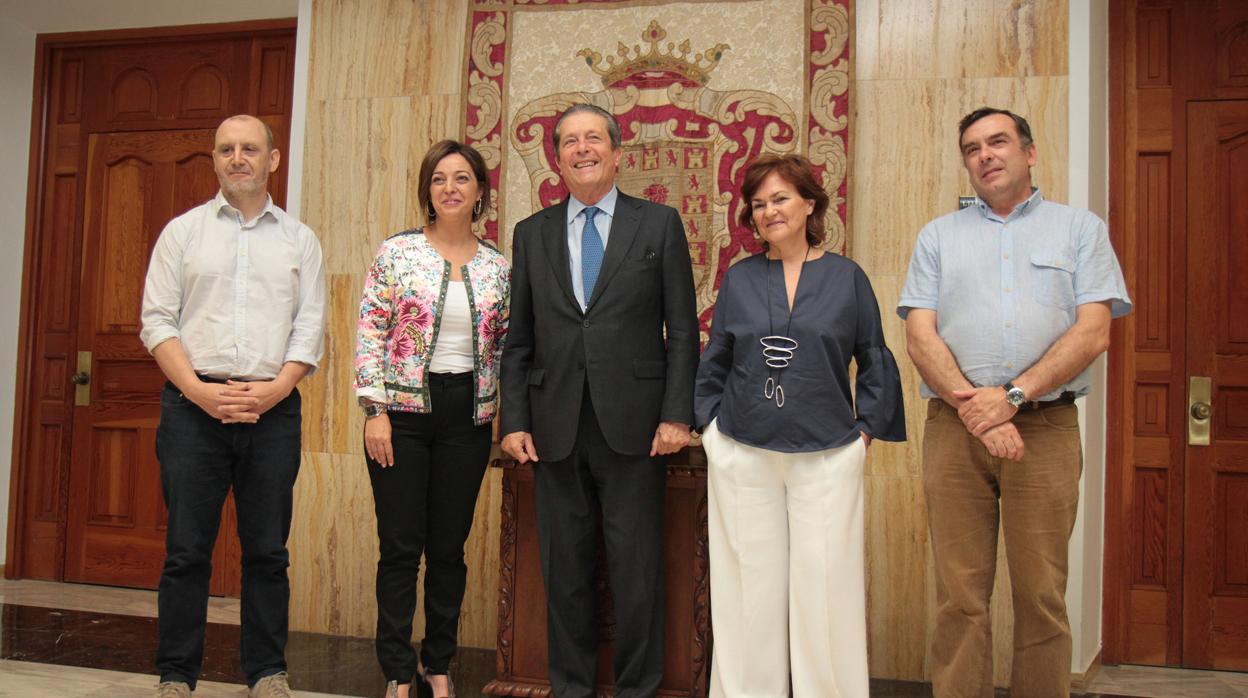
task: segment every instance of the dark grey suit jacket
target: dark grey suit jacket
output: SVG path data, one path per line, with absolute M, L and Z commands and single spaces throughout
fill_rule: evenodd
M 570 455 L 575 442 L 581 402 L 586 380 L 602 432 L 613 451 L 628 455 L 647 454 L 659 421 L 693 423 L 692 399 L 699 340 L 691 263 L 683 226 L 676 210 L 620 193 L 597 285 L 584 313 L 573 292 L 567 244 L 566 202 L 542 210 L 516 225 L 513 244 L 510 327 L 502 359 L 500 433 L 530 431 L 542 461 L 559 461 Z

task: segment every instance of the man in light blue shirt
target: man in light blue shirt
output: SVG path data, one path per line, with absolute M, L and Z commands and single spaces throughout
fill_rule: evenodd
M 993 662 L 989 604 L 995 570 L 998 521 L 1004 531 L 1015 612 L 1011 693 L 1029 696 L 1068 696 L 1072 643 L 1064 602 L 1067 573 L 1067 546 L 1076 515 L 1082 459 L 1075 398 L 1089 392 L 1091 362 L 1108 347 L 1110 320 L 1129 313 L 1132 305 L 1104 223 L 1092 213 L 1045 200 L 1030 180 L 1037 153 L 1026 119 L 1007 111 L 982 107 L 959 122 L 959 147 L 977 198 L 974 205 L 933 220 L 920 231 L 897 312 L 906 322 L 908 352 L 923 379 L 922 396 L 930 398 L 924 440 L 924 482 L 937 580 L 938 614 L 931 649 L 934 695 L 993 696 Z

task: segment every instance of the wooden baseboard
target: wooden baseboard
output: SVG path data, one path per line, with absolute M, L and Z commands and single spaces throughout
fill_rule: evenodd
M 1096 655 L 1090 664 L 1083 673 L 1072 673 L 1071 678 L 1071 693 L 1085 693 L 1088 685 L 1092 682 L 1102 666 L 1102 652 L 1098 650 Z

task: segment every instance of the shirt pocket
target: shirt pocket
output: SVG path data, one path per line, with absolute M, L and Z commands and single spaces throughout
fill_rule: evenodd
M 1072 259 L 1063 255 L 1049 252 L 1035 252 L 1031 257 L 1034 299 L 1037 303 L 1046 306 L 1067 310 L 1075 306 L 1074 273 L 1074 263 Z

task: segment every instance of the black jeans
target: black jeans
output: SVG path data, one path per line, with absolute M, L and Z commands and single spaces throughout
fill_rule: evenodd
M 417 669 L 417 657 L 411 642 L 417 580 L 422 552 L 426 559 L 425 598 L 425 636 L 421 644 L 420 659 L 428 673 L 445 674 L 456 649 L 458 624 L 468 571 L 464 561 L 464 546 L 471 528 L 476 502 L 491 449 L 492 433 L 490 425 L 473 424 L 475 393 L 472 373 L 430 375 L 431 413 L 390 412 L 392 446 L 395 458 L 394 466 L 385 468 L 368 458 L 368 468 L 374 496 L 380 549 L 376 580 L 377 613 L 376 654 L 387 680 L 409 683 Z
M 242 548 L 241 665 L 250 686 L 263 677 L 286 670 L 284 652 L 287 639 L 289 594 L 287 541 L 291 523 L 294 485 L 300 463 L 300 397 L 297 390 L 261 416 L 257 424 L 221 424 L 181 394 L 170 382 L 161 394 L 161 416 L 155 441 L 164 497 L 169 512 L 165 560 L 158 589 L 159 637 L 157 665 L 162 681 L 184 681 L 194 688 L 201 670 L 213 551 L 227 494 L 233 488 L 237 511 L 237 528 Z

